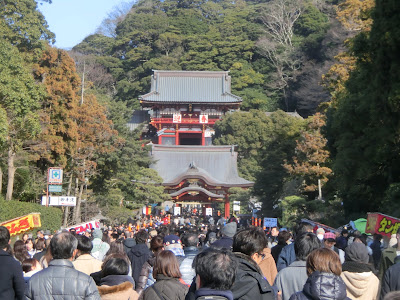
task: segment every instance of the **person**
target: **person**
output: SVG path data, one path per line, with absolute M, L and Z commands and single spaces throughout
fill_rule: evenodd
M 125 231 L 125 237 L 126 237 L 123 242 L 125 254 L 126 253 L 127 255 L 129 251 L 130 253 L 131 248 L 136 245 L 136 242 L 134 238 L 133 237 L 133 232 L 129 231 Z
M 234 283 L 231 289 L 234 299 L 243 300 L 269 300 L 275 299 L 275 294 L 272 287 L 264 277 L 261 270 L 258 265 L 263 260 L 264 256 L 263 250 L 267 247 L 268 242 L 266 236 L 261 228 L 254 227 L 239 231 L 233 238 L 233 251 L 238 262 L 238 268 Z
M 381 257 L 379 265 L 379 279 L 382 279 L 387 269 L 394 264 L 394 261 L 396 257 L 400 255 L 400 242 L 397 243 L 397 244 L 382 251 Z M 399 242 L 400 238 L 400 227 L 399 227 L 396 233 L 396 238 Z
M 104 258 L 106 254 L 110 247 L 110 245 L 102 240 L 103 234 L 100 229 L 95 229 L 92 234 L 93 239 L 92 244 L 93 242 L 93 247 L 91 253 L 92 256 L 97 259 L 101 261 L 103 261 Z
M 23 272 L 20 263 L 12 257 L 10 253 L 6 252 L 7 247 L 10 242 L 10 234 L 8 229 L 4 226 L 0 226 L 0 299 L 16 299 L 20 300 L 25 299 L 24 293 L 25 287 L 25 282 L 23 276 Z
M 31 258 L 24 260 L 22 263 L 22 268 L 25 282 L 28 283 L 28 282 L 32 275 L 33 275 L 42 270 L 42 268 L 40 264 L 37 260 L 33 258 Z
M 272 286 L 274 282 L 277 274 L 277 270 L 274 258 L 272 257 L 270 248 L 267 247 L 263 249 L 264 257 L 262 261 L 258 264 L 262 272 L 262 273 L 269 283 Z
M 142 294 L 143 290 L 155 283 L 155 280 L 153 276 L 153 269 L 156 256 L 162 251 L 164 250 L 163 238 L 160 236 L 156 236 L 154 237 L 153 237 L 150 243 L 150 249 L 152 253 L 152 254 L 149 258 L 144 264 L 141 271 L 139 278 L 139 280 L 136 284 L 136 290 L 140 296 Z
M 57 234 L 51 239 L 50 248 L 53 258 L 50 262 L 48 267 L 40 272 L 32 276 L 29 281 L 26 293 L 27 299 L 37 299 L 66 298 L 98 300 L 100 296 L 94 281 L 90 276 L 78 271 L 73 267 L 72 260 L 76 254 L 78 241 L 73 235 L 68 232 L 62 232 Z
M 346 287 L 343 281 L 340 277 L 341 271 L 341 263 L 338 255 L 332 250 L 328 248 L 319 248 L 310 253 L 307 259 L 306 267 L 308 278 L 302 290 L 292 295 L 289 300 L 320 300 L 324 299 L 345 300 L 351 300 L 347 296 Z
M 400 263 L 396 262 L 393 266 L 389 267 L 387 271 L 385 273 L 381 282 L 381 286 L 380 299 L 386 298 L 384 297 L 391 292 L 396 291 L 400 291 Z
M 192 281 L 196 274 L 194 269 L 192 265 L 194 258 L 199 252 L 198 245 L 199 247 L 199 238 L 197 234 L 191 233 L 182 235 L 182 241 L 184 253 L 185 256 L 183 260 L 180 265 L 180 271 L 182 275 L 182 280 L 189 286 L 192 282 Z
M 374 234 L 373 237 L 373 241 L 370 245 L 370 247 L 372 251 L 372 256 L 374 264 L 374 268 L 377 270 L 379 270 L 379 265 L 382 253 L 382 243 L 381 243 L 383 236 L 380 234 Z
M 225 225 L 221 230 L 222 237 L 218 240 L 211 244 L 212 247 L 221 249 L 222 248 L 231 249 L 232 247 L 233 241 L 233 237 L 236 233 L 237 229 L 237 223 L 235 222 L 230 222 Z
M 35 245 L 34 244 L 32 238 L 28 238 L 25 242 L 26 248 L 31 259 L 32 257 L 33 259 L 33 257 L 36 253 Z
M 153 300 L 157 299 L 172 300 L 184 300 L 186 295 L 188 291 L 188 286 L 180 282 L 181 274 L 179 270 L 179 265 L 175 255 L 169 250 L 164 250 L 159 253 L 155 260 L 153 272 L 156 282 L 151 286 L 146 289 L 143 293 L 143 300 Z
M 229 300 L 233 300 L 233 295 L 231 288 L 235 280 L 237 268 L 237 262 L 234 255 L 229 251 L 225 249 L 221 250 L 211 248 L 198 254 L 196 258 L 195 269 L 196 277 L 195 282 L 196 286 L 195 297 L 196 300 L 210 299 Z
M 89 238 L 84 235 L 77 235 L 76 237 L 78 241 L 77 250 L 77 254 L 73 263 L 75 269 L 88 275 L 92 273 L 100 271 L 102 266 L 102 261 L 95 258 L 90 254 L 93 248 L 93 245 Z
M 283 300 L 287 300 L 296 292 L 302 290 L 304 285 L 306 282 L 308 277 L 306 269 L 306 262 L 307 258 L 311 252 L 321 247 L 321 243 L 317 236 L 313 233 L 309 232 L 305 232 L 297 236 L 295 240 L 294 245 L 295 250 L 296 260 L 287 267 L 278 272 L 277 276 L 275 280 L 274 285 L 278 290 L 281 294 Z
M 46 252 L 46 248 L 45 239 L 43 238 L 38 238 L 35 243 L 36 253 L 32 257 L 38 261 L 43 257 Z
M 279 256 L 283 248 L 288 245 L 287 243 L 289 240 L 291 236 L 289 232 L 285 230 L 283 230 L 278 233 L 277 240 L 278 242 L 276 246 L 272 247 L 271 252 L 271 254 L 275 261 L 275 264 L 277 264 Z
M 341 233 L 341 236 L 336 239 L 336 247 L 344 251 L 346 248 L 348 244 L 348 236 L 349 234 L 347 229 L 343 229 Z
M 373 273 L 374 269 L 373 266 L 368 263 L 369 259 L 368 251 L 365 245 L 360 242 L 353 242 L 352 244 L 348 245 L 345 251 L 345 262 L 342 267 L 343 271 L 341 277 L 346 285 L 348 295 L 351 299 L 358 300 L 374 300 L 378 299 L 379 284 L 380 284 L 379 280 Z
M 385 296 L 382 300 L 400 300 L 400 291 L 392 291 L 394 292 L 390 292 L 387 294 Z
M 182 243 L 180 239 L 177 235 L 170 234 L 170 235 L 165 236 L 163 240 L 165 250 L 168 250 L 172 252 L 177 258 L 179 265 L 181 264 L 185 257 L 185 254 L 183 248 Z
M 139 281 L 139 277 L 144 263 L 149 259 L 151 253 L 146 243 L 149 237 L 149 236 L 146 230 L 141 230 L 135 235 L 136 245 L 132 247 L 130 252 L 128 253 L 128 257 L 131 262 L 132 274 L 133 280 L 134 278 L 135 283 Z
M 316 234 L 320 241 L 323 242 L 325 233 L 326 233 L 324 229 L 323 228 L 319 228 L 316 230 Z
M 17 259 L 22 265 L 22 262 L 26 259 L 31 258 L 27 250 L 26 245 L 22 240 L 18 240 L 14 242 L 13 250 L 15 259 Z
M 129 271 L 129 265 L 125 259 L 119 258 L 112 258 L 107 260 L 102 267 L 102 277 L 100 281 L 100 286 L 98 286 L 99 293 L 102 300 L 137 300 L 139 297 L 138 293 L 134 290 L 134 282 L 132 277 L 128 275 Z
M 323 247 L 330 249 L 336 252 L 339 256 L 340 260 L 342 264 L 345 262 L 345 253 L 343 250 L 336 247 L 335 248 L 336 240 L 336 235 L 332 232 L 326 232 L 323 237 Z
M 295 243 L 291 243 L 283 248 L 278 258 L 277 267 L 278 272 L 287 267 L 293 262 L 296 260 L 295 247 Z M 313 231 L 313 226 L 309 223 L 305 222 L 301 222 L 296 226 L 295 231 L 295 237 L 303 233 L 308 232 L 312 233 Z

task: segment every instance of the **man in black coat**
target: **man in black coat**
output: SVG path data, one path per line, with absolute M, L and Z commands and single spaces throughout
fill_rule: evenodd
M 131 262 L 132 272 L 132 276 L 135 282 L 139 282 L 139 278 L 141 270 L 144 264 L 150 257 L 151 253 L 146 243 L 149 237 L 148 231 L 141 229 L 135 236 L 136 243 L 127 254 Z
M 0 226 L 0 299 L 25 299 L 24 292 L 25 288 L 25 284 L 21 265 L 7 252 L 5 251 L 10 241 L 10 234 L 8 229 L 4 226 Z
M 400 258 L 398 257 L 395 261 L 396 263 L 387 270 L 384 275 L 381 284 L 381 296 L 380 300 L 384 298 L 386 294 L 392 291 L 399 291 L 400 289 Z

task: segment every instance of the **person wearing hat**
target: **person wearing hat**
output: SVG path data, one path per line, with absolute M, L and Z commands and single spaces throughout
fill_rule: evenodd
M 167 250 L 171 251 L 175 255 L 178 260 L 179 264 L 181 264 L 185 257 L 185 254 L 183 248 L 182 243 L 180 239 L 177 235 L 172 235 L 172 234 L 164 237 L 163 241 L 165 250 Z
M 236 222 L 232 222 L 227 224 L 223 227 L 221 231 L 222 235 L 221 239 L 218 240 L 211 244 L 212 247 L 220 249 L 224 248 L 229 249 L 231 249 L 233 244 L 233 237 L 236 233 L 237 229 L 237 224 Z
M 324 238 L 325 230 L 323 228 L 319 228 L 316 230 L 316 234 L 320 241 L 322 242 Z
M 345 262 L 345 254 L 343 250 L 336 247 L 335 248 L 336 240 L 336 236 L 334 233 L 330 232 L 326 232 L 323 236 L 323 247 L 326 248 L 330 249 L 336 252 L 339 256 L 340 260 L 342 264 Z
M 378 299 L 379 284 L 379 280 L 373 273 L 374 270 L 373 266 L 368 263 L 369 259 L 368 251 L 365 245 L 359 242 L 354 242 L 348 246 L 345 251 L 345 258 L 346 260 L 342 267 L 342 271 L 341 277 L 345 283 L 348 297 L 359 300 L 373 300 Z
M 111 246 L 107 243 L 102 241 L 103 232 L 99 229 L 97 229 L 93 231 L 92 235 L 93 239 L 92 244 L 93 244 L 93 248 L 91 251 L 91 255 L 95 258 L 101 261 L 103 260 L 106 254 L 110 247 Z

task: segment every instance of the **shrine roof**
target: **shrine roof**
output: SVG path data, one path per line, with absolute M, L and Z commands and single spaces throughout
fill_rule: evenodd
M 237 164 L 237 155 L 232 146 L 178 146 L 152 145 L 151 154 L 155 162 L 151 167 L 157 171 L 159 175 L 163 180 L 163 185 L 178 185 L 183 179 L 195 178 L 204 180 L 207 184 L 213 186 L 236 187 L 249 187 L 255 184 L 242 178 L 238 175 Z
M 151 80 L 151 89 L 149 93 L 139 96 L 139 100 L 143 102 L 158 103 L 214 103 L 227 104 L 231 103 L 238 104 L 242 102 L 241 98 L 231 93 L 231 78 L 228 71 L 164 71 L 154 70 Z

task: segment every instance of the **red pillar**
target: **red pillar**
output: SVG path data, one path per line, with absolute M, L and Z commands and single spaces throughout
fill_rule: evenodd
M 230 214 L 230 204 L 228 194 L 227 194 L 225 198 L 225 212 L 224 216 L 225 218 L 229 218 Z
M 202 136 L 202 143 L 201 141 L 202 144 L 200 145 L 205 146 L 205 127 L 203 123 Z
M 179 131 L 180 130 L 176 129 L 175 134 L 175 145 L 179 145 Z
M 158 144 L 161 145 L 162 143 L 162 135 L 159 135 L 158 138 Z

